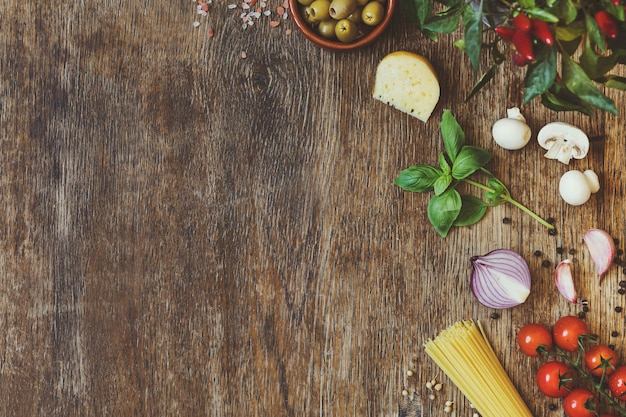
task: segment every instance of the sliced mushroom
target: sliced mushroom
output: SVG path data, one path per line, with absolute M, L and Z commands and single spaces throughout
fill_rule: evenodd
M 538 141 L 541 147 L 547 150 L 545 157 L 551 159 L 555 159 L 567 165 L 571 158 L 580 159 L 584 158 L 587 154 L 589 149 L 589 140 L 586 134 L 580 129 L 572 125 L 561 122 L 555 122 L 545 125 L 538 133 Z

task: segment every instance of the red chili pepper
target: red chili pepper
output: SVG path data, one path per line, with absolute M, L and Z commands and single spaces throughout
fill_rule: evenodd
M 615 6 L 619 6 L 621 2 L 621 0 L 613 0 L 612 2 Z
M 552 33 L 548 24 L 544 21 L 535 18 L 531 18 L 531 33 L 538 39 L 544 43 L 549 46 L 554 43 L 554 37 Z
M 535 56 L 534 56 L 532 40 L 529 34 L 525 32 L 517 31 L 513 36 L 512 40 L 513 44 L 521 56 L 522 55 L 527 61 L 531 62 L 534 60 Z
M 531 28 L 531 22 L 529 18 L 526 14 L 520 13 L 520 14 L 516 15 L 513 20 L 513 26 L 518 30 L 524 32 L 528 32 Z
M 509 42 L 512 41 L 513 36 L 516 31 L 514 28 L 510 27 L 500 26 L 496 26 L 495 29 L 496 32 L 500 37 L 502 39 Z
M 515 65 L 519 67 L 523 67 L 527 65 L 529 62 L 527 59 L 518 52 L 515 52 L 514 56 L 513 54 L 513 61 Z
M 599 10 L 595 15 L 595 19 L 597 23 L 600 30 L 608 37 L 613 39 L 617 37 L 618 33 L 618 28 L 616 20 L 612 15 L 605 10 Z

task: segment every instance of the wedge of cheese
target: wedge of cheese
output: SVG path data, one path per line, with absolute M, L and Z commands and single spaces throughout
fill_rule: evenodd
M 424 122 L 428 120 L 438 102 L 440 95 L 440 88 L 437 76 L 430 62 L 422 56 L 414 53 L 403 51 L 398 51 L 385 56 L 378 65 L 375 78 L 373 97 Z

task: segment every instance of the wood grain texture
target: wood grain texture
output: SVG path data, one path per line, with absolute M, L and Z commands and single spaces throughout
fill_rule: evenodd
M 517 328 L 531 320 L 547 323 L 580 309 L 560 298 L 553 285 L 553 269 L 542 267 L 542 261 L 559 262 L 556 247 L 572 249 L 580 295 L 591 301 L 588 322 L 599 336 L 621 348 L 624 344 L 624 316 L 612 310 L 625 302 L 616 292 L 623 271 L 615 266 L 599 288 L 580 236 L 588 228 L 600 226 L 625 243 L 624 173 L 626 96 L 610 91 L 623 116 L 556 114 L 533 102 L 522 108 L 534 132 L 549 121 L 567 121 L 605 139 L 594 142 L 589 157 L 570 166 L 599 172 L 603 190 L 583 207 L 567 207 L 557 196 L 558 177 L 569 168 L 544 158 L 536 143 L 513 153 L 494 147 L 489 134 L 491 124 L 521 102 L 522 73 L 507 71 L 467 104 L 463 100 L 474 81 L 466 57 L 452 45 L 454 35 L 435 43 L 422 38 L 398 13 L 380 41 L 355 53 L 331 53 L 306 42 L 289 19 L 272 29 L 265 19 L 243 31 L 238 10 L 216 0 L 206 17 L 197 17 L 194 2 L 60 2 L 52 6 L 5 0 L 0 15 L 0 196 L 0 414 L 4 416 L 443 416 L 443 401 L 453 399 L 457 415 L 469 415 L 468 404 L 423 352 L 422 343 L 456 320 L 471 318 L 481 320 L 500 359 L 536 416 L 551 402 L 538 396 L 531 373 L 540 363 L 521 356 L 513 346 Z M 411 163 L 433 163 L 442 150 L 438 119 L 444 109 L 452 109 L 470 141 L 495 153 L 491 168 L 521 202 L 556 221 L 559 233 L 554 236 L 510 206 L 494 207 L 478 225 L 453 231 L 444 241 L 428 225 L 425 210 L 429 196 L 407 194 L 392 185 L 396 174 Z M 370 98 L 377 62 L 389 52 L 405 49 L 428 57 L 440 76 L 443 96 L 431 120 L 424 124 Z M 503 247 L 518 251 L 529 261 L 534 285 L 527 303 L 491 319 L 492 311 L 479 305 L 469 290 L 470 257 Z M 423 384 L 437 374 L 445 389 L 431 401 Z

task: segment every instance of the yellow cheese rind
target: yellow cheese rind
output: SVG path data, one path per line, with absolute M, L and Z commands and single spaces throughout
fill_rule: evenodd
M 440 95 L 440 88 L 436 72 L 429 61 L 421 55 L 405 51 L 398 51 L 385 56 L 378 65 L 376 73 L 373 97 L 389 105 L 426 123 L 438 103 Z

